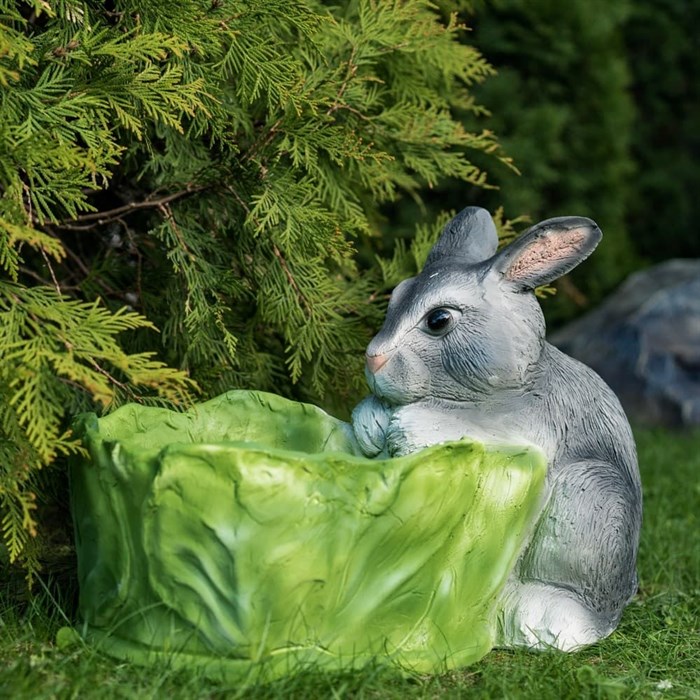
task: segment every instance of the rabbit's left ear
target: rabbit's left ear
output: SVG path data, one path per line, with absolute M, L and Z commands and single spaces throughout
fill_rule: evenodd
M 425 264 L 426 267 L 448 261 L 468 265 L 478 263 L 488 259 L 496 252 L 498 241 L 498 234 L 492 218 L 488 211 L 479 207 L 467 207 L 447 223 L 438 241 L 430 252 Z
M 559 217 L 544 221 L 534 226 L 496 255 L 491 267 L 505 278 L 523 289 L 532 289 L 550 282 L 567 273 L 590 255 L 603 236 L 598 226 L 590 219 L 582 217 Z

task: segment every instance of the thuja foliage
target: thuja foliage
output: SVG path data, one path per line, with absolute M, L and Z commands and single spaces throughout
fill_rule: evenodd
M 355 251 L 360 245 L 369 260 L 385 226 L 381 205 L 407 198 L 416 201 L 446 176 L 479 187 L 486 176 L 472 161 L 473 152 L 497 153 L 491 132 L 472 132 L 452 115 L 479 112 L 469 89 L 492 71 L 476 49 L 458 40 L 462 30 L 453 17 L 444 20 L 427 0 L 347 0 L 328 5 L 312 0 L 124 0 L 117 2 L 33 0 L 25 3 L 0 2 L 0 485 L 2 528 L 10 559 L 36 566 L 35 513 L 40 469 L 79 449 L 69 430 L 69 416 L 93 404 L 108 410 L 126 400 L 178 402 L 236 387 L 251 387 L 348 408 L 361 380 L 362 350 L 379 320 L 386 293 L 400 273 L 410 273 L 435 238 L 435 227 L 423 231 L 413 245 L 382 265 L 358 266 Z

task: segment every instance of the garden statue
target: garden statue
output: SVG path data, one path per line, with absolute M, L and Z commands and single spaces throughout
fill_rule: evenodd
M 615 395 L 592 370 L 546 343 L 544 318 L 533 291 L 571 270 L 591 253 L 601 238 L 600 230 L 590 218 L 566 217 L 544 220 L 497 253 L 497 233 L 489 213 L 479 208 L 467 208 L 449 222 L 419 275 L 404 281 L 394 289 L 383 327 L 366 349 L 366 374 L 372 394 L 353 411 L 353 428 L 365 455 L 405 455 L 437 443 L 470 438 L 489 444 L 530 444 L 542 449 L 548 464 L 544 497 L 536 525 L 499 598 L 498 645 L 572 650 L 605 637 L 617 627 L 623 608 L 637 590 L 635 567 L 641 519 L 642 497 L 633 438 L 627 419 Z
M 73 426 L 88 450 L 71 468 L 71 497 L 76 536 L 82 637 L 113 655 L 145 664 L 160 660 L 238 682 L 287 674 L 310 665 L 347 669 L 375 659 L 393 662 L 407 672 L 433 673 L 475 662 L 496 645 L 575 649 L 610 634 L 636 587 L 635 562 L 641 515 L 641 496 L 632 434 L 615 396 L 593 372 L 544 342 L 544 320 L 532 290 L 574 267 L 594 249 L 601 232 L 588 218 L 561 218 L 542 222 L 499 253 L 493 221 L 483 209 L 466 209 L 449 223 L 420 274 L 395 288 L 384 326 L 367 349 L 367 375 L 373 394 L 354 409 L 352 426 L 313 406 L 257 391 L 231 391 L 181 412 L 129 403 L 103 418 L 84 413 Z M 68 644 L 78 632 L 62 629 L 59 640 Z

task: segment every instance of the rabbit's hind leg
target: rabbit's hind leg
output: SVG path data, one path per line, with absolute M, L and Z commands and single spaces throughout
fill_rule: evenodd
M 635 564 L 641 512 L 641 496 L 622 471 L 609 464 L 583 461 L 561 466 L 553 482 L 550 496 L 532 537 L 501 597 L 500 632 L 503 645 L 535 648 L 554 647 L 568 651 L 593 643 L 606 636 L 617 626 L 624 607 L 636 589 Z
M 512 583 L 502 598 L 497 641 L 496 645 L 500 647 L 522 647 L 537 650 L 553 648 L 569 652 L 594 643 L 612 633 L 613 627 L 591 610 L 573 592 L 551 585 L 538 582 Z

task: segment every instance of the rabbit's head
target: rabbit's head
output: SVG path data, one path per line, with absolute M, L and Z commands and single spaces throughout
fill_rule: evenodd
M 395 288 L 390 301 L 384 326 L 367 347 L 366 376 L 373 393 L 391 405 L 401 405 L 430 397 L 452 400 L 476 400 L 498 392 L 525 388 L 536 374 L 545 336 L 544 318 L 534 293 L 535 287 L 548 283 L 572 269 L 592 252 L 601 238 L 601 231 L 592 220 L 580 217 L 561 217 L 544 221 L 531 228 L 509 245 L 497 252 L 497 232 L 487 210 L 471 207 L 464 210 L 448 223 L 418 276 L 404 281 Z

